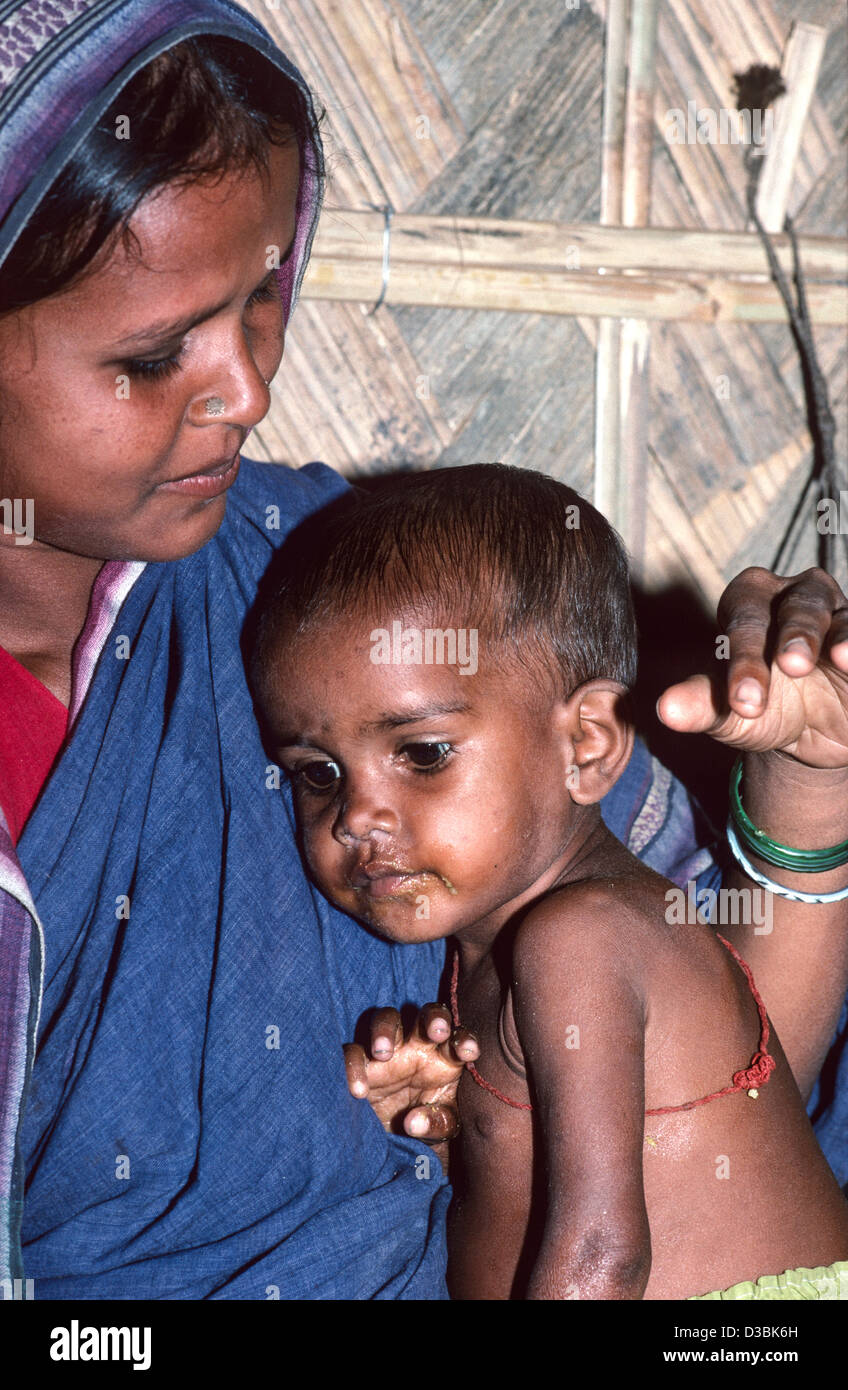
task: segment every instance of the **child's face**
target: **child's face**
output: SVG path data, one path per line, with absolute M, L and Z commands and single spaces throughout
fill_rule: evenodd
M 283 308 L 268 257 L 271 244 L 283 259 L 294 232 L 299 166 L 297 146 L 270 147 L 268 178 L 251 171 L 227 174 L 217 185 L 167 186 L 144 199 L 128 225 L 140 243 L 141 259 L 127 255 L 122 245 L 75 287 L 2 318 L 0 329 L 0 496 L 33 500 L 35 550 L 44 545 L 96 559 L 172 559 L 191 553 L 212 537 L 223 519 L 227 490 L 238 472 L 234 461 L 249 429 L 263 417 L 271 403 L 267 385 L 283 353 Z M 223 413 L 210 416 L 205 401 L 215 395 L 224 401 Z M 173 325 L 199 318 L 203 321 L 181 331 Z M 142 371 L 156 362 L 155 374 Z
M 306 857 L 317 884 L 336 904 L 396 941 L 415 942 L 446 936 L 476 923 L 499 927 L 522 903 L 555 881 L 574 811 L 566 786 L 570 745 L 557 724 L 554 701 L 531 676 L 498 670 L 498 649 L 489 654 L 481 632 L 477 673 L 462 675 L 458 666 L 373 664 L 369 625 L 337 620 L 289 642 L 274 666 L 273 695 L 264 706 L 278 762 L 292 774 Z

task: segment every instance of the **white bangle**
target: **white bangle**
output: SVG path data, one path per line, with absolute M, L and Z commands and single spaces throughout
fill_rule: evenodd
M 735 859 L 744 872 L 756 882 L 776 894 L 790 900 L 813 904 L 830 903 L 848 899 L 848 884 L 842 889 L 830 893 L 816 894 L 789 888 L 771 880 L 756 870 L 744 855 L 734 830 L 732 823 L 728 821 L 726 832 L 728 843 Z

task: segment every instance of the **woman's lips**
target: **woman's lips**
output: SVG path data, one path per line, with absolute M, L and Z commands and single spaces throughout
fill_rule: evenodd
M 183 495 L 205 498 L 215 497 L 228 490 L 237 477 L 240 465 L 240 456 L 237 452 L 234 457 L 217 466 L 198 474 L 160 484 L 158 490 L 179 493 Z

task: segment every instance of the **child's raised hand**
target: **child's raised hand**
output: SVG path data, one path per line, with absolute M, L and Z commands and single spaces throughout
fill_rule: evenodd
M 405 1037 L 400 1014 L 393 1008 L 376 1009 L 371 1022 L 370 1057 L 359 1044 L 347 1044 L 344 1050 L 349 1089 L 355 1097 L 368 1099 L 386 1131 L 407 1133 L 434 1145 L 453 1138 L 459 1128 L 455 1101 L 456 1091 L 464 1063 L 477 1060 L 480 1051 L 474 1035 L 462 1028 L 454 1030 L 448 1008 L 437 1004 L 424 1005 L 409 1036 Z
M 811 569 L 795 577 L 780 577 L 755 566 L 740 573 L 724 591 L 717 610 L 727 661 L 718 661 L 718 676 L 697 675 L 667 689 L 658 701 L 657 712 L 665 724 L 679 732 L 703 732 L 741 751 L 779 750 L 814 768 L 848 767 L 848 601 L 833 578 L 821 569 Z M 716 654 L 723 655 L 719 640 Z

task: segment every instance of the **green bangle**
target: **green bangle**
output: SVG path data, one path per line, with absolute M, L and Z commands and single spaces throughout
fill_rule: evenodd
M 730 780 L 730 814 L 739 838 L 750 851 L 769 864 L 792 871 L 804 873 L 819 873 L 840 867 L 848 862 L 848 839 L 827 849 L 802 850 L 780 844 L 754 825 L 742 806 L 740 792 L 743 765 L 741 755 L 734 764 Z

